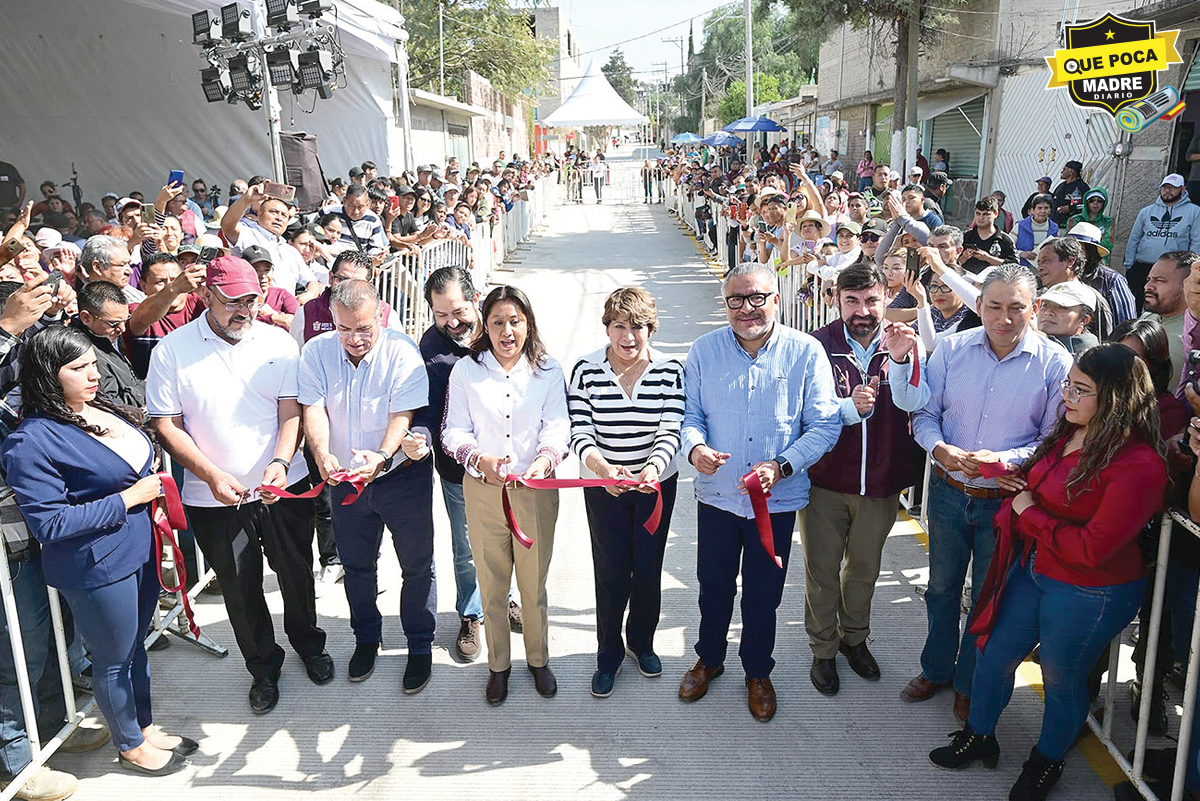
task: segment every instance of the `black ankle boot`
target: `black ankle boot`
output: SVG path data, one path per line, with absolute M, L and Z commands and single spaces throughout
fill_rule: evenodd
M 995 770 L 1000 752 L 998 742 L 994 736 L 976 734 L 968 724 L 963 730 L 951 733 L 952 741 L 950 745 L 933 750 L 928 757 L 935 766 L 947 770 L 963 770 L 977 760 L 982 761 L 984 769 Z
M 1044 801 L 1064 772 L 1065 761 L 1052 762 L 1040 754 L 1035 747 L 1031 751 L 1029 759 L 1024 763 L 1022 773 L 1009 793 L 1009 801 Z

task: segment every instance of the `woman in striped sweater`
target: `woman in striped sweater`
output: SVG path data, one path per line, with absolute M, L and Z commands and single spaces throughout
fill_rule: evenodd
M 684 410 L 683 365 L 650 348 L 650 339 L 658 326 L 655 299 L 641 288 L 621 288 L 608 297 L 602 320 L 611 343 L 579 361 L 573 371 L 568 393 L 572 449 L 579 458 L 585 475 L 661 483 L 663 514 L 653 535 L 643 528 L 656 502 L 651 487 L 585 488 L 585 506 L 591 534 L 597 601 L 598 667 L 592 678 L 591 693 L 599 698 L 610 695 L 627 646 L 644 676 L 660 676 L 661 663 L 652 646 L 659 618 L 661 573 L 667 535 L 676 493 L 677 471 L 675 464 Z M 620 630 L 627 605 L 629 610 L 625 641 Z

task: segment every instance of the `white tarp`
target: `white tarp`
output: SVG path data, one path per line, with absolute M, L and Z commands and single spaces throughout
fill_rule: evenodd
M 593 60 L 589 64 L 578 85 L 565 102 L 540 123 L 545 127 L 574 128 L 596 125 L 608 125 L 615 126 L 644 124 L 649 122 L 648 118 L 635 110 L 614 90 Z
M 139 190 L 152 198 L 172 168 L 184 169 L 188 183 L 196 177 L 226 189 L 232 178 L 271 173 L 265 112 L 222 102 L 206 103 L 200 84 L 200 70 L 208 65 L 191 39 L 190 11 L 220 6 L 218 0 L 20 0 L 21 9 L 9 9 L 0 32 L 0 52 L 4 53 L 4 76 L 0 89 L 0 159 L 14 164 L 25 178 L 30 198 L 41 199 L 36 185 L 46 179 L 64 183 L 74 161 L 86 200 L 98 204 L 102 193 Z M 376 0 L 336 0 L 342 48 L 346 51 L 346 86 L 338 87 L 330 100 L 318 100 L 312 90 L 299 97 L 281 92 L 281 130 L 303 130 L 318 137 L 321 161 L 328 176 L 345 175 L 349 167 L 368 159 L 378 163 L 381 174 L 398 174 L 403 167 L 402 140 L 393 112 L 392 68 L 394 37 L 401 34 L 399 13 Z

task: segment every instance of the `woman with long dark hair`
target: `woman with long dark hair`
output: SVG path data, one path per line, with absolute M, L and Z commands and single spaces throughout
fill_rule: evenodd
M 1065 755 L 1074 743 L 1089 712 L 1088 674 L 1108 642 L 1132 620 L 1141 603 L 1146 572 L 1137 540 L 1140 530 L 1163 505 L 1168 476 L 1153 384 L 1145 364 L 1125 345 L 1106 343 L 1081 352 L 1063 385 L 1064 410 L 1056 425 L 1017 474 L 1000 478 L 1001 488 L 1018 493 L 1004 504 L 996 515 L 997 547 L 969 624 L 980 650 L 973 680 L 970 712 L 964 729 L 954 734 L 951 745 L 931 751 L 930 760 L 940 768 L 959 770 L 978 760 L 994 769 L 999 755 L 995 725 L 1013 693 L 1015 669 L 1038 642 L 1046 696 L 1041 735 L 1009 797 L 1043 800 L 1063 773 Z
M 471 356 L 457 361 L 450 375 L 442 439 L 443 449 L 465 467 L 468 475 L 463 487 L 471 549 L 475 559 L 482 602 L 490 675 L 485 698 L 494 705 L 505 701 L 511 665 L 509 638 L 508 593 L 514 570 L 521 601 L 526 659 L 539 693 L 548 698 L 556 694 L 557 684 L 549 665 L 546 579 L 553 546 L 558 509 L 558 490 L 534 490 L 516 485 L 508 487 L 512 511 L 519 526 L 533 542 L 528 548 L 514 543 L 502 504 L 502 489 L 511 476 L 533 480 L 548 477 L 567 453 L 569 429 L 564 374 L 559 364 L 545 352 L 529 300 L 519 288 L 501 285 L 488 294 L 481 309 L 482 325 L 470 348 Z
M 143 638 L 151 623 L 159 591 L 153 555 L 149 504 L 161 494 L 161 481 L 152 471 L 154 456 L 151 441 L 126 411 L 98 395 L 99 379 L 95 353 L 88 338 L 77 330 L 50 326 L 28 341 L 21 355 L 22 422 L 0 449 L 0 460 L 31 533 L 41 543 L 44 578 L 68 600 L 82 636 L 92 650 L 94 694 L 118 748 L 120 766 L 149 775 L 169 775 L 190 764 L 185 757 L 199 748 L 193 740 L 167 734 L 152 724 L 150 676 Z

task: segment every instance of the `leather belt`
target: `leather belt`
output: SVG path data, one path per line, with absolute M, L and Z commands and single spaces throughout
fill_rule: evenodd
M 933 467 L 935 473 L 950 486 L 968 496 L 976 499 L 993 500 L 1004 497 L 1002 491 L 997 488 L 981 488 L 968 485 L 955 479 L 943 468 L 935 463 Z

